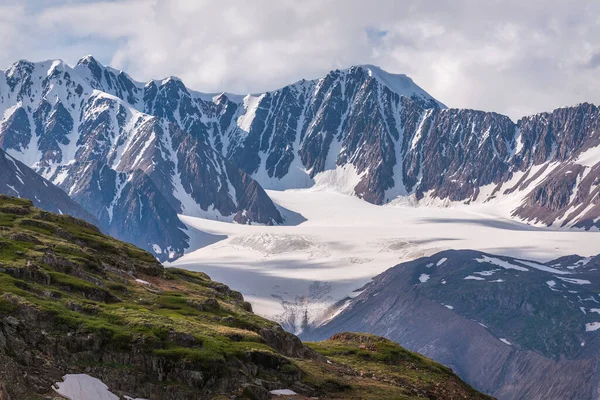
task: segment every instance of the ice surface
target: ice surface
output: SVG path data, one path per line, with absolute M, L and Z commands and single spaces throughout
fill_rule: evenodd
M 180 216 L 181 220 L 192 229 L 187 232 L 193 236 L 196 228 L 211 235 L 219 235 L 223 239 L 202 247 L 194 246 L 179 260 L 167 265 L 201 271 L 243 293 L 258 314 L 277 320 L 293 331 L 298 331 L 301 318 L 287 325 L 290 316 L 308 313 L 309 323 L 317 324 L 333 313 L 329 309 L 333 304 L 352 297 L 355 290 L 362 287 L 378 274 L 402 262 L 433 254 L 446 249 L 471 249 L 529 260 L 544 262 L 572 253 L 588 256 L 600 253 L 600 232 L 584 232 L 537 228 L 499 217 L 495 205 L 475 204 L 462 207 L 416 207 L 407 205 L 377 206 L 335 190 L 322 187 L 300 190 L 266 191 L 277 205 L 299 215 L 298 223 L 278 226 L 242 225 L 208 219 Z M 484 267 L 495 266 L 520 272 L 533 268 L 486 256 L 478 259 Z M 487 282 L 504 282 L 499 279 Z

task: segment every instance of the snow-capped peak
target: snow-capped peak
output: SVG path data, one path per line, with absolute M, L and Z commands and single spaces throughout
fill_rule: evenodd
M 446 106 L 434 98 L 414 82 L 411 78 L 404 74 L 390 73 L 377 66 L 367 64 L 363 64 L 356 67 L 366 70 L 368 72 L 369 76 L 375 79 L 381 84 L 398 94 L 409 98 L 415 95 L 423 98 L 435 100 L 441 108 L 446 108 Z
M 162 84 L 160 85 L 165 85 L 169 83 L 183 84 L 183 82 L 179 77 L 175 76 L 169 76 L 165 78 L 160 82 Z
M 96 64 L 99 64 L 95 58 L 91 55 L 88 55 L 83 57 L 77 62 L 76 66 L 77 65 Z

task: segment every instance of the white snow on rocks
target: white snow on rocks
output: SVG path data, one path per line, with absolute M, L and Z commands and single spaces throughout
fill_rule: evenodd
M 485 278 L 471 275 L 468 276 L 463 279 L 466 280 L 476 280 L 481 281 L 485 280 Z
M 586 332 L 591 332 L 600 329 L 600 322 L 594 322 L 590 323 L 586 323 L 585 325 L 585 328 Z
M 259 96 L 247 95 L 243 101 L 245 113 L 238 118 L 237 123 L 238 127 L 247 134 L 250 130 L 253 121 L 256 115 L 256 111 L 260 102 L 264 96 L 264 94 Z
M 475 274 L 483 276 L 491 276 L 496 272 L 499 270 L 495 269 L 493 270 L 486 271 L 482 271 L 474 272 L 474 274 Z
M 419 280 L 421 283 L 425 283 L 426 282 L 430 279 L 430 275 L 426 274 L 421 274 L 419 278 Z
M 16 193 L 17 197 L 20 197 L 20 195 L 19 191 L 16 190 L 14 186 L 7 184 L 5 185 L 10 188 L 12 191 Z
M 482 263 L 490 263 L 501 267 L 507 269 L 511 269 L 521 271 L 530 271 L 526 268 L 497 258 L 483 255 L 479 258 L 476 259 L 477 262 Z
M 594 166 L 600 162 L 600 146 L 596 146 L 585 151 L 580 154 L 575 162 L 580 165 L 590 168 Z
M 573 269 L 582 266 L 586 266 L 592 259 L 592 257 L 587 257 L 577 261 L 574 265 L 566 268 Z
M 452 310 L 455 308 L 453 306 L 449 305 L 444 305 L 444 307 L 448 308 L 448 309 Z
M 521 260 L 515 260 L 522 264 L 542 271 L 549 272 L 555 274 L 561 275 L 566 274 L 571 274 L 571 272 L 567 271 L 560 270 L 541 264 L 533 262 Z
M 390 73 L 381 69 L 380 67 L 366 64 L 360 66 L 368 71 L 369 75 L 394 92 L 402 96 L 410 98 L 413 96 L 417 96 L 426 99 L 431 99 L 431 96 L 412 81 L 414 80 L 403 74 L 398 74 Z M 443 104 L 436 101 L 442 109 L 446 107 Z
M 505 344 L 510 346 L 511 345 L 512 345 L 507 339 L 503 338 L 499 338 L 499 340 Z
M 547 285 L 552 288 L 556 286 L 556 282 L 554 280 L 550 280 L 546 282 Z
M 581 285 L 587 284 L 591 284 L 592 283 L 588 280 L 580 279 L 569 278 L 557 277 L 559 279 L 565 282 Z
M 439 267 L 440 266 L 444 264 L 447 260 L 447 258 L 443 258 L 439 260 L 436 265 Z

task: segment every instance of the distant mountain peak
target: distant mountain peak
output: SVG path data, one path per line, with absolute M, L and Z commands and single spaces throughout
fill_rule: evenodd
M 387 87 L 394 92 L 398 94 L 409 98 L 415 95 L 419 97 L 430 98 L 435 100 L 441 108 L 447 108 L 444 104 L 440 102 L 415 83 L 409 76 L 399 73 L 391 73 L 381 68 L 381 67 L 369 64 L 362 64 L 352 68 L 359 68 L 365 70 L 369 75 L 371 77 L 375 79 L 381 84 Z
M 86 55 L 79 60 L 76 65 L 99 64 L 101 64 L 91 55 Z

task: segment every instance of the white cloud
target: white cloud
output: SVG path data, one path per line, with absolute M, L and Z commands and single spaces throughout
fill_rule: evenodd
M 33 59 L 62 58 L 71 64 L 85 54 L 93 54 L 101 61 L 126 70 L 139 81 L 177 74 L 191 87 L 203 91 L 257 92 L 276 88 L 302 78 L 316 78 L 331 69 L 364 63 L 376 64 L 392 72 L 406 73 L 431 94 L 449 106 L 483 109 L 506 113 L 513 117 L 586 101 L 600 102 L 600 78 L 598 72 L 600 65 L 600 3 L 580 0 L 575 8 L 571 2 L 557 1 L 438 1 L 286 0 L 270 1 L 264 0 L 221 2 L 194 0 L 135 0 L 113 1 L 17 0 L 0 7 L 0 62 L 4 67 L 21 58 Z

